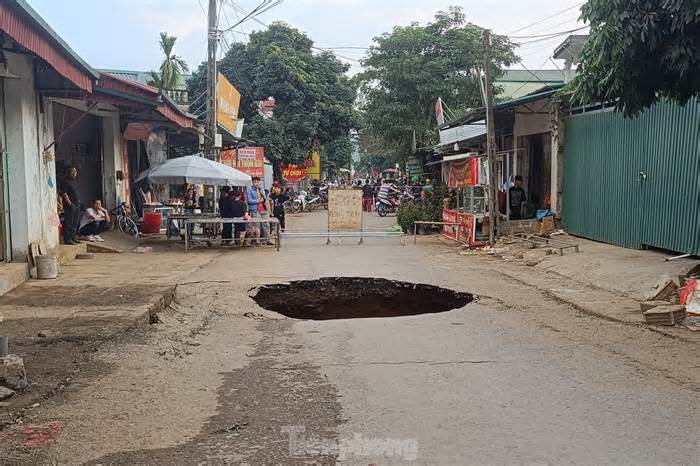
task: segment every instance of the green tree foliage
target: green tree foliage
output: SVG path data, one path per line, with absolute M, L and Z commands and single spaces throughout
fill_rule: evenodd
M 660 99 L 669 98 L 682 104 L 700 91 L 700 6 L 696 0 L 590 0 L 582 7 L 582 19 L 590 24 L 590 35 L 583 49 L 577 76 L 572 84 L 574 101 L 578 103 L 605 102 L 612 101 L 617 103 L 617 110 L 624 112 L 626 116 L 634 116 Z
M 456 111 L 482 106 L 480 85 L 476 70 L 483 67 L 483 29 L 466 21 L 465 16 L 460 8 L 451 7 L 448 12 L 437 12 L 433 22 L 426 25 L 413 24 L 405 27 L 395 27 L 392 32 L 376 37 L 373 45 L 362 62 L 365 70 L 358 78 L 361 82 L 359 103 L 364 116 L 363 129 L 382 141 L 394 156 L 396 161 L 403 161 L 411 154 L 414 129 L 417 145 L 421 147 L 433 144 L 437 134 L 434 113 L 434 103 L 439 96 Z M 504 37 L 494 36 L 492 52 L 494 76 L 500 76 L 502 67 L 512 64 L 517 58 L 513 51 L 513 44 Z
M 153 71 L 149 72 L 150 78 L 149 84 L 157 87 L 161 90 L 170 91 L 174 90 L 182 80 L 182 75 L 188 72 L 188 67 L 183 58 L 173 54 L 173 50 L 177 39 L 175 36 L 170 36 L 165 32 L 161 32 L 159 44 L 164 55 L 164 59 L 158 71 Z
M 252 33 L 247 44 L 235 43 L 219 64 L 219 69 L 242 94 L 241 113 L 245 119 L 244 136 L 265 147 L 267 157 L 272 160 L 298 164 L 307 158 L 314 138 L 319 137 L 322 147 L 322 154 L 328 159 L 348 157 L 350 144 L 349 131 L 357 127 L 359 119 L 353 106 L 357 91 L 346 74 L 349 67 L 341 62 L 331 53 L 314 53 L 312 40 L 302 32 L 281 22 L 274 22 L 268 29 Z M 197 96 L 205 91 L 206 74 L 203 64 L 188 83 L 190 96 Z M 258 114 L 258 102 L 273 96 L 276 104 L 273 118 L 267 119 Z

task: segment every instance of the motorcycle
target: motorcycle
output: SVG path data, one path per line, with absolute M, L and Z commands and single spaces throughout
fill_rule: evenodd
M 401 201 L 396 200 L 395 199 L 393 203 L 391 200 L 386 200 L 378 199 L 376 203 L 376 211 L 380 217 L 385 217 L 391 213 L 397 213 Z
M 319 196 L 320 204 L 324 206 L 325 209 L 328 209 L 328 189 L 329 189 L 328 185 L 324 185 L 319 188 Z
M 292 214 L 298 214 L 302 212 L 314 212 L 322 205 L 321 200 L 321 196 L 317 195 L 310 195 L 307 192 L 302 190 L 292 202 L 290 210 Z
M 297 195 L 291 202 L 290 211 L 294 214 L 298 214 L 304 211 L 306 204 L 307 192 L 302 190 Z

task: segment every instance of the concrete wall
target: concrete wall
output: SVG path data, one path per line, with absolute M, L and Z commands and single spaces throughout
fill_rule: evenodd
M 14 261 L 25 261 L 30 243 L 34 241 L 46 240 L 50 248 L 54 249 L 58 243 L 58 219 L 56 211 L 56 186 L 55 167 L 52 150 L 45 154 L 43 148 L 53 140 L 52 108 L 50 101 L 40 102 L 34 88 L 34 76 L 31 56 L 6 53 L 9 68 L 22 79 L 5 80 L 5 106 L 6 116 L 8 181 L 10 221 L 9 229 L 11 241 L 10 257 Z
M 120 132 L 120 124 L 118 115 L 102 118 L 103 148 L 103 180 L 104 194 L 103 198 L 106 208 L 109 209 L 116 207 L 118 201 L 124 199 L 123 186 L 123 181 L 116 180 L 116 171 L 123 171 L 122 144 L 122 140 Z

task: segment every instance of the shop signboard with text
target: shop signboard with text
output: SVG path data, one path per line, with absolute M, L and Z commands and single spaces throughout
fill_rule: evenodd
M 456 241 L 471 245 L 473 245 L 475 241 L 475 232 L 474 223 L 475 219 L 473 215 L 456 211 L 457 210 L 443 209 L 443 222 L 448 223 L 457 223 L 460 225 L 444 225 L 442 235 L 447 238 Z
M 282 168 L 282 176 L 285 181 L 295 183 L 300 181 L 306 178 L 307 174 L 307 170 L 305 166 L 287 165 Z
M 264 176 L 264 166 L 265 160 L 263 147 L 246 147 L 237 149 L 237 168 L 252 177 L 258 177 L 262 179 Z
M 235 149 L 227 149 L 220 152 L 220 162 L 223 164 L 228 166 L 232 168 L 237 168 L 236 162 L 236 158 Z
M 235 135 L 238 123 L 238 117 L 241 97 L 239 91 L 226 79 L 222 73 L 218 73 L 217 85 L 216 108 L 217 119 L 218 123 L 225 127 L 230 132 Z

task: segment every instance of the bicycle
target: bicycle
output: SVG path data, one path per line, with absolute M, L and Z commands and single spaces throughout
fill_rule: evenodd
M 136 222 L 127 211 L 125 202 L 123 202 L 116 207 L 117 208 L 111 210 L 110 214 L 114 216 L 116 220 L 116 225 L 122 233 L 130 236 L 137 237 L 139 236 L 138 226 Z

